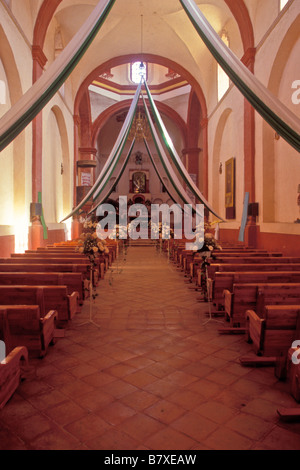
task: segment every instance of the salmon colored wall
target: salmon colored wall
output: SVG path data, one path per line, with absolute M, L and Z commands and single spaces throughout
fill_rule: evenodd
M 299 235 L 290 234 L 259 232 L 257 240 L 257 248 L 261 249 L 265 249 L 271 252 L 282 252 L 284 256 L 300 256 L 300 250 Z M 229 229 L 220 229 L 220 243 L 222 246 L 222 241 L 225 243 L 231 243 L 237 245 L 242 245 L 244 243 L 238 242 L 239 230 Z
M 41 246 L 43 247 L 50 244 L 57 243 L 63 241 L 65 241 L 65 234 L 64 230 L 48 230 L 48 238 L 47 240 L 43 240 L 43 242 Z
M 0 239 L 0 257 L 10 257 L 10 254 L 14 252 L 15 244 L 15 239 L 14 235 L 9 235 L 5 236 L 1 236 Z

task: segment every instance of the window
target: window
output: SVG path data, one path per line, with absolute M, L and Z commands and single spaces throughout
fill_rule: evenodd
M 280 0 L 280 11 L 283 9 L 288 2 L 290 0 Z
M 218 63 L 218 68 L 217 72 L 218 76 L 217 75 L 218 83 L 218 100 L 219 102 L 229 88 L 229 78 L 220 65 Z M 229 46 L 229 41 L 228 34 L 224 31 L 222 31 L 220 36 L 223 41 L 226 45 L 228 48 Z
M 141 62 L 135 62 L 131 64 L 131 81 L 136 84 L 139 84 L 141 80 L 141 76 L 142 77 L 147 81 L 147 66 L 145 63 Z
M 4 81 L 2 80 L 0 80 L 0 104 L 5 105 L 6 103 L 6 85 Z

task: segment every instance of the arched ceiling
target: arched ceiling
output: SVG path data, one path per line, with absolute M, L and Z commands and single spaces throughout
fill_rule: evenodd
M 195 30 L 183 9 L 179 0 L 116 0 L 106 20 L 94 41 L 81 61 L 76 68 L 76 73 L 72 78 L 72 87 L 75 94 L 86 77 L 98 66 L 116 57 L 132 54 L 153 54 L 167 58 L 179 64 L 191 74 L 199 84 L 205 95 L 209 97 L 212 80 L 215 75 L 216 63 Z M 48 12 L 55 4 L 55 10 L 47 28 L 44 51 L 50 51 L 54 41 L 53 35 L 55 30 L 59 29 L 64 46 L 69 42 L 87 18 L 97 3 L 97 0 L 45 0 L 43 5 L 47 3 Z M 234 17 L 234 4 L 241 3 L 245 9 L 244 0 L 196 0 L 197 4 L 208 20 L 219 34 L 223 28 L 227 30 L 231 40 L 231 48 L 241 58 L 244 52 L 243 38 L 239 32 L 244 30 Z M 237 19 L 241 18 L 241 12 L 237 10 Z

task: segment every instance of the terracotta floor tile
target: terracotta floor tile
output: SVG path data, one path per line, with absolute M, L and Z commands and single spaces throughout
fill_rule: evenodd
M 159 431 L 153 435 L 149 438 L 145 440 L 145 445 L 149 447 L 152 450 L 186 450 L 193 449 L 197 442 L 192 439 L 186 435 L 173 429 L 168 427 L 168 428 Z
M 46 432 L 51 430 L 53 426 L 52 422 L 42 415 L 38 414 L 35 414 L 18 422 L 18 434 L 21 439 L 27 442 L 30 442 L 38 436 Z
M 218 424 L 222 424 L 227 422 L 237 414 L 237 411 L 217 401 L 207 401 L 194 408 L 194 412 L 199 414 L 205 417 Z
M 139 442 L 133 439 L 129 436 L 125 434 L 121 431 L 117 429 L 110 429 L 101 436 L 91 440 L 86 443 L 89 449 L 94 450 L 111 450 L 111 451 L 115 450 L 117 451 L 138 449 L 139 445 Z
M 178 418 L 186 412 L 186 410 L 178 405 L 173 403 L 166 400 L 160 400 L 150 407 L 144 410 L 144 413 L 160 421 L 165 424 L 169 424 L 173 421 Z
M 134 372 L 124 377 L 124 381 L 125 381 L 134 385 L 137 387 L 142 388 L 147 385 L 157 381 L 157 377 L 154 376 L 148 373 L 143 370 L 139 370 L 139 371 Z
M 149 393 L 143 390 L 138 390 L 125 396 L 121 398 L 121 401 L 135 410 L 140 411 L 141 411 L 147 408 L 151 405 L 159 400 L 158 396 L 151 393 Z
M 101 418 L 110 424 L 117 425 L 121 423 L 126 419 L 134 415 L 136 412 L 135 410 L 118 401 L 115 401 L 104 407 L 96 413 L 101 417 Z
M 181 417 L 175 421 L 171 423 L 171 427 L 185 434 L 194 440 L 198 442 L 202 442 L 206 437 L 217 429 L 217 424 L 193 412 L 188 411 Z
M 114 263 L 99 284 L 93 308 L 93 318 L 100 328 L 89 322 L 89 303 L 85 302 L 79 314 L 74 317 L 54 346 L 42 360 L 32 358 L 26 381 L 22 382 L 12 398 L 0 412 L 0 449 L 23 450 L 130 450 L 189 450 L 192 455 L 193 450 L 300 449 L 300 423 L 281 423 L 277 413 L 278 407 L 295 407 L 295 401 L 291 395 L 288 382 L 278 381 L 271 368 L 243 368 L 238 359 L 252 350 L 252 346 L 246 343 L 242 335 L 218 335 L 219 322 L 206 322 L 208 306 L 196 300 L 199 295 L 172 261 L 168 263 L 165 254 L 160 254 L 153 248 L 130 248 L 126 256 L 119 258 L 119 267 Z
M 154 382 L 150 384 L 145 387 L 145 390 L 156 395 L 161 398 L 165 398 L 172 393 L 177 389 L 176 385 L 173 384 L 169 381 L 163 379 L 159 379 Z
M 102 389 L 105 393 L 109 394 L 114 397 L 119 399 L 127 395 L 136 391 L 137 387 L 133 386 L 132 384 L 128 383 L 123 380 L 119 379 L 118 379 L 113 382 L 107 384 L 102 387 Z
M 226 423 L 226 427 L 228 427 L 233 430 L 253 440 L 260 441 L 271 431 L 275 424 L 265 421 L 258 417 L 249 415 L 244 413 L 239 414 Z M 299 445 L 300 443 L 300 434 L 299 436 Z
M 207 400 L 201 395 L 195 392 L 193 392 L 187 389 L 188 388 L 184 388 L 182 389 L 176 390 L 175 392 L 169 395 L 168 396 L 168 401 L 175 403 L 179 405 L 186 410 L 192 410 L 196 408 L 199 404 Z
M 64 426 L 72 422 L 81 418 L 87 414 L 87 411 L 85 410 L 77 404 L 71 401 L 68 401 L 47 409 L 44 411 L 45 415 L 52 419 L 55 422 L 60 425 Z
M 134 439 L 140 443 L 144 443 L 146 438 L 164 428 L 164 425 L 151 417 L 140 413 L 138 413 L 132 417 L 122 422 L 121 428 L 120 429 Z
M 82 442 L 86 442 L 92 439 L 103 435 L 110 427 L 110 425 L 102 419 L 96 415 L 90 414 L 64 427 L 68 432 Z
M 221 427 L 211 434 L 208 438 L 203 441 L 203 444 L 209 447 L 214 450 L 247 450 L 251 449 L 253 441 L 235 432 L 228 429 L 224 430 L 224 427 Z
M 173 372 L 167 376 L 166 375 L 165 380 L 169 381 L 174 384 L 183 387 L 192 383 L 198 380 L 198 378 L 185 372 L 177 370 L 178 371 Z

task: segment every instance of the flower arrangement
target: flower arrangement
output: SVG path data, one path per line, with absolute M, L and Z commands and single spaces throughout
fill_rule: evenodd
M 94 265 L 95 263 L 95 259 L 98 254 L 108 254 L 109 251 L 106 245 L 106 241 L 99 238 L 96 231 L 97 222 L 89 221 L 84 221 L 83 227 L 85 230 L 81 235 L 76 248 L 76 251 L 85 255 L 89 258 L 91 264 Z
M 195 245 L 195 250 L 198 252 L 213 252 L 214 248 L 215 249 L 223 250 L 221 246 L 210 231 L 208 231 L 212 228 L 210 223 L 205 223 L 204 226 L 204 230 L 197 232 L 196 236 Z M 198 247 L 201 246 L 201 248 Z

